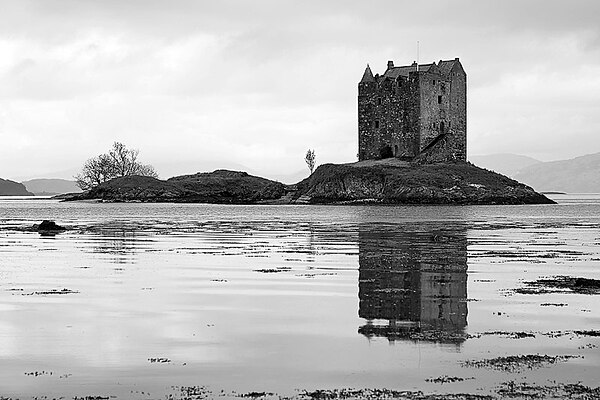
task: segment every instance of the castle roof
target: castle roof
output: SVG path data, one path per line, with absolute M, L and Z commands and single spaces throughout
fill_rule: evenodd
M 367 63 L 367 66 L 364 73 L 362 78 L 360 82 L 374 82 L 375 80 L 369 65 Z
M 388 78 L 395 79 L 401 76 L 408 77 L 410 72 L 416 71 L 416 63 L 406 66 L 392 67 L 387 69 L 383 76 Z M 437 66 L 439 69 L 439 73 L 444 76 L 447 76 L 453 68 L 455 64 L 459 62 L 458 58 L 453 60 L 440 60 Z M 419 64 L 419 71 L 425 72 L 430 70 L 436 63 L 432 63 L 428 64 Z
M 439 70 L 440 68 L 440 73 L 445 76 L 448 75 L 453 68 L 455 64 L 459 62 L 458 57 L 457 59 L 451 60 L 445 60 L 447 61 L 440 60 L 438 64 Z
M 395 79 L 400 76 L 408 77 L 410 72 L 416 71 L 416 63 L 413 63 L 412 65 L 396 67 L 389 68 L 384 74 L 383 76 Z M 419 64 L 419 71 L 428 71 L 433 64 Z

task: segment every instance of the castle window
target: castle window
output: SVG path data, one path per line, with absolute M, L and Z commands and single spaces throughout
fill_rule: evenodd
M 436 84 L 436 80 L 433 80 L 432 83 L 434 86 Z
M 379 129 L 380 125 L 380 122 L 381 121 L 378 120 L 374 121 L 374 123 L 375 129 Z
M 441 104 L 442 102 L 442 96 L 440 95 L 438 95 L 438 99 L 436 100 L 438 100 L 438 104 Z
M 378 98 L 377 100 L 377 104 L 380 105 L 382 104 L 382 98 Z
M 440 122 L 440 133 L 444 133 L 444 122 L 442 122 L 444 121 Z

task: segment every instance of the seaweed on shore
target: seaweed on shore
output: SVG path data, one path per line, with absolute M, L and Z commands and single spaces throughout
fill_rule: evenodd
M 269 268 L 257 269 L 253 270 L 254 272 L 267 273 L 277 273 L 289 271 L 291 270 L 291 267 L 288 267 L 285 266 L 281 267 L 273 268 Z
M 489 332 L 484 332 L 479 335 L 485 335 L 504 336 L 513 339 L 534 338 L 536 337 L 535 333 L 531 332 L 517 331 L 512 332 L 504 331 L 487 331 Z
M 553 277 L 524 282 L 526 286 L 521 288 L 517 288 L 513 290 L 515 293 L 524 294 L 536 294 L 559 293 L 567 293 L 588 294 L 592 295 L 596 294 L 600 294 L 600 280 L 588 278 L 564 276 L 561 275 Z
M 462 382 L 466 380 L 471 380 L 476 378 L 473 377 L 465 378 L 453 376 L 452 376 L 445 375 L 434 378 L 428 378 L 424 380 L 427 382 L 443 384 L 449 383 Z
M 469 394 L 465 393 L 451 394 L 428 394 L 418 391 L 399 391 L 387 389 L 335 389 L 333 390 L 325 390 L 305 391 L 300 393 L 295 399 L 302 400 L 337 400 L 384 399 L 411 400 L 491 400 L 495 398 L 488 395 Z
M 369 338 L 374 337 L 385 337 L 391 340 L 406 340 L 432 342 L 447 343 L 460 344 L 470 337 L 469 335 L 463 332 L 452 332 L 443 330 L 435 329 L 426 330 L 422 329 L 403 329 L 391 326 L 371 325 L 367 324 L 358 328 L 358 333 L 363 335 Z
M 513 399 L 542 399 L 555 400 L 567 398 L 574 400 L 590 400 L 600 398 L 600 387 L 593 388 L 579 383 L 559 383 L 549 380 L 547 384 L 531 384 L 525 381 L 517 382 L 510 380 L 490 389 L 490 394 L 460 393 L 425 393 L 421 391 L 399 390 L 380 388 L 364 388 L 360 389 L 352 388 L 300 390 L 293 396 L 282 396 L 276 393 L 261 391 L 253 391 L 245 393 L 228 392 L 223 390 L 215 391 L 201 385 L 195 386 L 170 386 L 171 392 L 163 398 L 169 400 L 199 400 L 219 398 L 227 399 L 240 398 L 245 398 L 267 400 L 362 400 L 367 399 L 390 400 L 490 400 Z M 475 378 L 464 378 L 443 376 L 426 381 L 438 383 L 459 382 Z M 79 397 L 73 397 L 74 400 L 107 400 L 117 397 L 109 396 L 86 395 Z M 8 397 L 0 396 L 0 400 L 18 400 Z
M 468 367 L 493 369 L 505 372 L 519 372 L 525 369 L 535 369 L 545 367 L 559 362 L 563 362 L 573 358 L 580 358 L 583 356 L 569 355 L 562 355 L 554 356 L 535 354 L 530 354 L 528 355 L 504 356 L 490 359 L 476 360 L 469 360 L 462 363 L 463 366 Z
M 600 330 L 577 330 L 579 331 L 574 331 L 575 334 L 579 336 L 585 336 L 600 337 Z
M 65 288 L 61 289 L 52 289 L 48 290 L 34 291 L 30 293 L 22 293 L 23 296 L 38 296 L 59 295 L 76 294 L 81 293 L 78 291 Z
M 552 385 L 533 385 L 526 382 L 516 382 L 511 380 L 503 383 L 496 389 L 496 393 L 503 399 L 505 398 L 542 399 L 562 399 L 566 398 L 574 400 L 588 400 L 600 398 L 600 387 L 593 388 L 577 383 L 563 383 Z

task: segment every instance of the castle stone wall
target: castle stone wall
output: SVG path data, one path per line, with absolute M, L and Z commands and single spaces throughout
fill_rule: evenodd
M 460 64 L 456 64 L 451 73 L 450 102 L 450 131 L 454 138 L 451 151 L 455 154 L 457 159 L 461 161 L 466 161 L 467 157 L 467 82 L 466 75 Z
M 373 76 L 369 67 L 358 86 L 359 91 L 358 100 L 359 160 L 393 157 L 412 159 L 416 157 L 432 162 L 455 160 L 466 160 L 466 75 L 457 58 L 453 61 L 440 61 L 439 66 L 434 63 L 425 65 L 423 70 L 416 71 L 416 64 L 408 67 L 399 67 L 403 72 L 397 72 L 392 63 L 388 63 L 388 69 L 383 76 Z M 407 69 L 414 68 L 409 73 Z
M 420 118 L 420 142 L 419 151 L 421 152 L 435 140 L 440 134 L 448 133 L 448 123 L 450 98 L 449 93 L 450 83 L 444 79 L 439 73 L 430 73 L 424 72 L 419 74 L 419 89 L 421 93 Z
M 419 92 L 417 88 L 417 82 L 404 78 L 395 81 L 383 80 L 378 83 L 369 82 L 359 84 L 358 118 L 359 122 L 359 160 L 380 158 L 387 146 L 394 157 L 414 157 L 418 152 L 418 130 L 417 130 L 419 114 Z

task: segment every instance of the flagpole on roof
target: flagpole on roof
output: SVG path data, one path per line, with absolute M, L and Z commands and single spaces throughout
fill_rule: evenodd
M 416 71 L 419 71 L 419 41 L 417 41 L 417 45 L 416 48 L 417 52 L 416 63 L 417 63 L 416 67 Z

